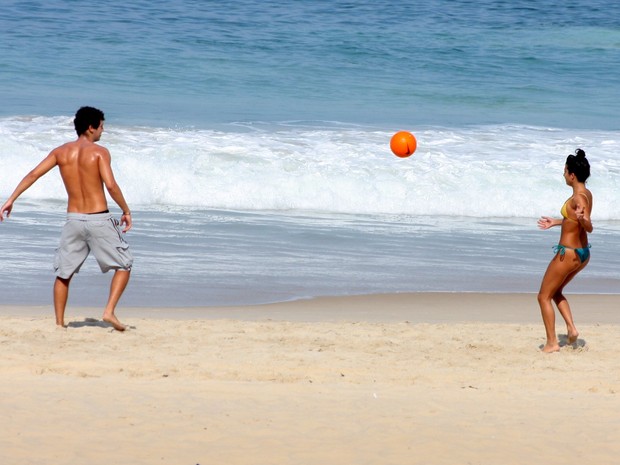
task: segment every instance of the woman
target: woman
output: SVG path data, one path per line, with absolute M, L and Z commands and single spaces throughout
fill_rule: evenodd
M 548 229 L 554 226 L 561 225 L 561 232 L 559 244 L 554 247 L 555 255 L 549 265 L 543 278 L 538 296 L 538 300 L 546 332 L 546 343 L 542 350 L 548 353 L 558 351 L 560 347 L 555 330 L 555 313 L 551 301 L 554 301 L 567 326 L 567 337 L 569 345 L 575 343 L 579 334 L 574 324 L 569 304 L 562 292 L 564 288 L 589 262 L 590 253 L 587 233 L 592 232 L 593 228 L 590 218 L 593 200 L 591 192 L 586 188 L 585 183 L 590 174 L 590 167 L 584 151 L 578 148 L 574 154 L 567 157 L 564 173 L 566 184 L 572 188 L 572 195 L 564 204 L 561 209 L 562 219 L 555 219 L 542 216 L 538 222 L 539 229 Z

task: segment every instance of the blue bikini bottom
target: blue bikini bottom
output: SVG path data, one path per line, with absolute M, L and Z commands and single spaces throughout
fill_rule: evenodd
M 585 262 L 590 256 L 590 250 L 591 245 L 589 243 L 587 247 L 581 248 L 572 248 L 559 244 L 553 247 L 554 253 L 559 253 L 562 257 L 565 253 L 565 249 L 574 250 L 579 258 L 581 263 Z

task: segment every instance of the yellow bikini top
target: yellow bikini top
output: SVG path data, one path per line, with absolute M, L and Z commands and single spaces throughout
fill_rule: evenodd
M 573 219 L 569 217 L 567 213 L 567 204 L 572 198 L 572 197 L 566 201 L 561 208 L 561 210 L 560 211 L 563 218 L 568 219 Z
M 572 197 L 565 201 L 560 211 L 563 218 L 577 222 L 578 220 L 571 218 L 568 216 L 567 207 L 568 202 L 574 198 Z M 578 193 L 582 195 L 585 197 L 587 203 L 589 204 L 589 202 L 588 198 L 586 194 L 582 192 Z

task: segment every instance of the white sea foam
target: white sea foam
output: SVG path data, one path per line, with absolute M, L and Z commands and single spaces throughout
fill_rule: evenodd
M 505 125 L 458 128 L 406 128 L 417 135 L 419 149 L 408 159 L 398 159 L 389 151 L 389 140 L 393 132 L 382 129 L 331 124 L 232 125 L 225 129 L 202 130 L 115 126 L 109 123 L 101 143 L 110 149 L 117 178 L 132 206 L 154 209 L 182 206 L 211 209 L 271 211 L 309 211 L 318 212 L 421 215 L 457 215 L 477 217 L 537 217 L 541 215 L 556 215 L 563 200 L 570 195 L 562 177 L 564 158 L 578 147 L 585 149 L 592 166 L 592 175 L 588 183 L 596 198 L 595 217 L 602 220 L 620 220 L 620 205 L 617 201 L 620 179 L 620 131 L 581 131 Z M 0 194 L 4 199 L 24 175 L 52 148 L 75 137 L 69 117 L 0 118 L 0 158 L 3 172 Z M 48 176 L 23 195 L 31 200 L 63 200 L 66 194 L 58 176 Z

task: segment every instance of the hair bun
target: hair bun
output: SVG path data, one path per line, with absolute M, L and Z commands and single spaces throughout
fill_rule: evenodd
M 575 150 L 575 154 L 577 158 L 586 158 L 586 154 L 585 151 L 579 148 Z

